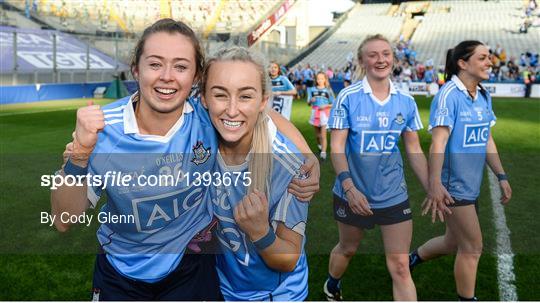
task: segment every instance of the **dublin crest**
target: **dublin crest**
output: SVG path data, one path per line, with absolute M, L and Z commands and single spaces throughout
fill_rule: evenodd
M 395 119 L 395 122 L 398 124 L 403 124 L 405 121 L 403 115 L 400 113 L 398 113 Z
M 193 148 L 193 154 L 194 152 L 193 159 L 190 161 L 198 165 L 202 164 L 206 162 L 210 156 L 210 148 L 205 148 L 202 142 L 198 140 L 196 144 Z

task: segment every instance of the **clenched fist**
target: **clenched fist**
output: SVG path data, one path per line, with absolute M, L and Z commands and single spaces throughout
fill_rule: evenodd
M 88 106 L 78 109 L 76 127 L 73 140 L 73 151 L 72 155 L 77 159 L 87 159 L 92 152 L 98 140 L 98 133 L 105 127 L 104 114 L 99 105 L 93 105 L 93 101 L 89 101 Z
M 270 227 L 268 218 L 269 214 L 268 202 L 264 194 L 256 190 L 255 192 L 245 196 L 239 204 L 234 208 L 234 219 L 241 230 L 249 236 L 251 241 L 254 242 L 264 237 L 267 233 Z

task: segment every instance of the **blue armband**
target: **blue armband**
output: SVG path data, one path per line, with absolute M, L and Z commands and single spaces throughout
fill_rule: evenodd
M 347 179 L 352 178 L 351 175 L 349 171 L 344 171 L 339 174 L 338 175 L 337 177 L 340 183 L 340 184 Z
M 276 236 L 274 232 L 272 227 L 269 227 L 269 230 L 265 236 L 258 240 L 253 242 L 254 246 L 259 250 L 263 250 L 270 246 L 275 242 Z
M 88 166 L 86 167 L 81 167 L 76 165 L 71 162 L 71 158 L 70 160 L 69 158 L 65 165 L 63 170 L 66 175 L 79 176 L 86 176 L 88 172 Z

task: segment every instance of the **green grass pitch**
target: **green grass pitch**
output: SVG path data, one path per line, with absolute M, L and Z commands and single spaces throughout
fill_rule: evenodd
M 2 224 L 0 233 L 0 300 L 89 300 L 90 295 L 93 265 L 98 247 L 95 232 L 98 226 L 77 226 L 65 234 L 58 233 L 53 228 L 40 223 L 40 212 L 50 210 L 48 189 L 39 187 L 41 175 L 53 173 L 61 164 L 61 154 L 66 143 L 70 141 L 75 121 L 75 108 L 86 104 L 86 100 L 66 100 L 36 104 L 10 105 L 0 106 L 0 216 Z M 514 192 L 513 200 L 506 209 L 507 222 L 511 233 L 512 249 L 516 255 L 514 262 L 518 295 L 520 300 L 540 300 L 540 243 L 538 235 L 540 228 L 539 178 L 540 164 L 540 99 L 510 99 L 496 98 L 493 103 L 498 120 L 492 131 Z M 324 300 L 321 289 L 327 274 L 328 254 L 337 241 L 337 227 L 331 215 L 331 190 L 335 177 L 329 160 L 321 165 L 321 189 L 310 205 L 306 247 L 309 263 L 309 300 Z M 343 280 L 343 295 L 348 300 L 392 300 L 391 281 L 386 269 L 379 229 L 368 231 Z M 495 255 L 496 239 L 488 185 L 485 177 L 480 200 L 480 215 L 484 238 L 484 251 L 478 272 L 477 295 L 481 300 L 498 300 L 497 268 Z M 449 256 L 420 265 L 413 274 L 420 300 L 456 300 L 455 289 L 452 273 L 454 257 Z M 445 228 L 440 223 L 432 225 L 429 218 L 419 216 L 419 210 L 424 194 L 410 169 L 406 168 L 406 175 L 414 217 L 413 248 L 433 236 L 441 234 Z M 316 150 L 314 131 L 308 123 L 310 108 L 303 102 L 296 100 L 293 109 L 293 121 L 311 144 L 312 150 Z M 430 98 L 416 97 L 424 125 L 427 126 Z M 419 134 L 424 151 L 429 149 L 430 135 L 424 129 Z M 98 100 L 101 105 L 109 100 Z

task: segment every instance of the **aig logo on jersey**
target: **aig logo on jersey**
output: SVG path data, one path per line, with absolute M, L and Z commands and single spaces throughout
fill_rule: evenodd
M 135 217 L 135 222 L 138 232 L 153 233 L 158 231 L 175 219 L 191 209 L 199 205 L 202 202 L 203 188 L 186 187 L 180 190 L 156 196 L 132 200 L 133 213 Z
M 489 123 L 484 123 L 480 124 L 469 124 L 465 125 L 464 132 L 464 136 L 463 147 L 473 147 L 486 146 L 489 136 Z
M 383 131 L 362 131 L 361 142 L 361 153 L 377 153 L 388 154 L 392 152 L 396 146 L 398 142 L 401 131 L 397 130 L 385 130 Z

